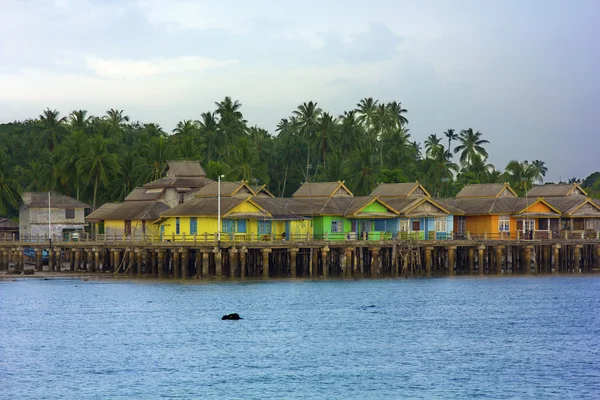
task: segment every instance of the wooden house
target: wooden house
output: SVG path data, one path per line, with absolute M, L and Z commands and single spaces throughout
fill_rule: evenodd
M 4 217 L 0 217 L 0 240 L 4 241 L 11 240 L 17 240 L 19 237 L 19 224 L 16 222 Z
M 389 228 L 394 231 L 399 233 L 400 237 L 419 239 L 436 239 L 441 240 L 450 238 L 453 231 L 454 221 L 454 213 L 450 212 L 448 207 L 432 199 L 426 188 L 417 181 L 408 183 L 382 183 L 373 190 L 370 196 L 377 196 L 399 212 L 396 224 Z
M 572 184 L 549 184 L 532 187 L 527 194 L 528 197 L 543 197 L 546 202 L 558 210 L 561 214 L 560 223 L 557 222 L 552 229 L 556 234 L 558 230 L 579 232 L 600 230 L 600 204 L 589 197 L 586 191 L 579 184 L 576 183 Z
M 25 192 L 22 196 L 22 203 L 19 209 L 19 235 L 22 240 L 35 240 L 38 238 L 42 239 L 47 237 L 50 229 L 53 238 L 69 239 L 72 234 L 78 234 L 83 232 L 86 224 L 85 219 L 85 215 L 86 209 L 90 209 L 89 205 L 70 197 L 54 193 L 48 194 L 48 192 Z
M 395 220 L 398 214 L 396 210 L 377 197 L 368 196 L 354 197 L 348 188 L 341 182 L 330 182 L 305 183 L 294 194 L 291 199 L 287 199 L 285 206 L 286 209 L 312 220 L 313 234 L 315 238 L 333 240 L 364 239 L 378 240 L 384 238 L 391 238 L 395 228 Z
M 96 234 L 103 235 L 107 238 L 116 238 L 120 239 L 141 238 L 145 235 L 157 235 L 159 232 L 159 227 L 152 223 L 159 218 L 161 213 L 169 209 L 167 205 L 160 201 L 128 201 L 120 203 L 106 203 L 91 213 L 86 217 L 86 221 L 95 223 L 96 229 Z
M 170 208 L 182 203 L 195 195 L 197 191 L 213 181 L 207 178 L 204 170 L 198 161 L 167 161 L 167 169 L 164 177 L 147 183 L 140 187 L 134 189 L 125 199 L 125 201 L 159 201 L 164 203 Z

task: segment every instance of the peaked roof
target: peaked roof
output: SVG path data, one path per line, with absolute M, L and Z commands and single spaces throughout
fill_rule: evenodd
M 577 183 L 572 184 L 549 184 L 537 186 L 532 187 L 527 194 L 528 197 L 566 197 L 570 195 L 583 195 L 588 196 L 584 189 Z
M 371 196 L 388 197 L 408 197 L 412 195 L 420 196 L 424 196 L 431 197 L 425 188 L 417 180 L 416 182 L 402 183 L 382 183 L 377 186 L 370 194 Z M 417 192 L 423 192 L 422 194 Z
M 199 161 L 194 161 L 180 160 L 178 161 L 167 161 L 167 168 L 166 177 L 206 177 L 206 173 L 202 167 Z
M 197 197 L 174 207 L 161 213 L 161 218 L 165 217 L 182 216 L 212 216 L 216 217 L 218 214 L 218 197 Z M 221 197 L 221 216 L 227 216 L 234 208 L 247 201 L 257 207 L 264 216 L 270 216 L 270 214 L 262 207 L 249 197 Z
M 147 192 L 149 188 L 137 187 L 132 190 L 125 198 L 124 201 L 150 201 L 158 199 L 162 196 L 163 190 L 149 193 Z
M 274 198 L 275 196 L 267 189 L 266 184 L 262 185 L 252 185 L 251 187 L 257 197 L 269 197 Z
M 349 189 L 344 184 L 344 182 L 339 181 L 335 182 L 326 182 L 304 183 L 302 185 L 291 197 L 306 197 L 310 198 L 325 197 L 336 197 L 336 195 L 340 197 L 352 197 L 353 195 Z M 340 194 L 345 192 L 345 195 Z
M 542 198 L 534 199 L 524 198 L 520 198 L 516 203 L 514 213 L 521 214 L 527 213 L 527 210 L 536 204 L 543 204 L 549 208 L 553 212 L 557 214 L 561 214 L 560 210 L 559 210 L 546 201 Z
M 160 201 L 136 201 L 134 202 L 112 203 L 106 203 L 88 215 L 85 220 L 89 221 L 118 220 L 155 220 L 159 217 L 161 213 L 169 209 L 169 207 Z
M 517 193 L 506 183 L 502 184 L 498 183 L 492 184 L 472 184 L 464 186 L 460 192 L 456 196 L 456 198 L 495 198 L 499 197 L 503 193 L 505 189 L 509 191 L 514 197 L 518 197 Z
M 149 182 L 143 185 L 144 188 L 188 188 L 195 189 L 200 188 L 204 186 L 208 183 L 213 181 L 205 177 L 164 177 L 159 179 Z
M 225 182 L 221 181 L 220 184 L 221 197 L 229 197 L 239 195 L 246 197 L 249 196 L 254 196 L 256 193 L 252 189 L 245 181 L 229 182 Z M 214 197 L 218 196 L 219 187 L 219 183 L 214 181 L 209 183 L 197 192 L 196 197 Z M 244 193 L 244 188 L 250 193 Z
M 407 213 L 425 203 L 429 203 L 439 210 L 444 214 L 452 214 L 447 208 L 445 204 L 439 203 L 428 197 L 409 197 L 407 198 L 400 198 L 386 199 L 387 204 L 388 204 L 395 209 L 402 215 Z
M 13 221 L 8 218 L 4 217 L 0 217 L 0 229 L 17 229 L 19 228 L 19 224 L 17 222 Z
M 62 209 L 71 208 L 90 208 L 89 205 L 70 197 L 52 192 L 50 195 L 50 205 L 49 202 L 48 192 L 24 192 L 22 195 L 23 204 L 30 208 L 52 208 L 58 208 Z

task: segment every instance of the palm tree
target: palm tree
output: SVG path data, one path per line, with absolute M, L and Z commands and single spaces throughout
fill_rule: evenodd
M 408 120 L 404 116 L 403 114 L 407 113 L 407 110 L 402 108 L 401 102 L 391 101 L 393 102 L 388 103 L 388 108 L 391 114 L 392 118 L 395 122 L 397 128 L 402 128 L 408 124 Z
M 5 214 L 9 207 L 16 207 L 18 203 L 20 188 L 19 184 L 15 178 L 16 172 L 14 167 L 9 166 L 7 155 L 0 149 L 0 214 Z
M 437 138 L 437 134 L 430 134 L 425 142 L 426 155 L 431 158 L 433 158 L 433 154 L 437 152 L 441 149 L 443 149 L 443 146 L 441 144 L 441 138 Z
M 185 137 L 194 135 L 198 130 L 197 124 L 193 121 L 184 119 L 184 120 L 178 122 L 176 126 L 173 130 L 173 133 L 180 136 Z
M 380 164 L 383 168 L 383 140 L 384 136 L 394 128 L 396 124 L 395 120 L 395 116 L 390 113 L 390 108 L 385 104 L 379 104 L 376 108 L 373 116 L 372 123 L 372 130 L 377 133 L 377 140 L 379 141 L 380 159 Z
M 451 142 L 459 139 L 459 135 L 457 134 L 456 134 L 454 129 L 447 129 L 447 131 L 443 133 L 448 140 L 448 150 L 451 154 L 452 153 Z
M 234 179 L 241 179 L 254 184 L 254 178 L 258 178 L 263 182 L 268 183 L 268 176 L 264 173 L 265 169 L 265 165 L 261 161 L 255 148 L 249 143 L 248 138 L 240 138 L 234 150 L 230 164 L 231 165 L 230 176 Z
M 79 200 L 81 191 L 83 184 L 80 170 L 78 166 L 78 162 L 87 149 L 86 148 L 88 139 L 82 131 L 76 130 L 66 142 L 58 149 L 57 154 L 59 162 L 58 171 L 60 176 L 59 179 L 62 186 L 72 185 L 76 195 L 76 199 Z
M 73 110 L 69 116 L 69 123 L 74 132 L 84 132 L 90 125 L 92 121 L 93 117 L 91 116 L 87 116 L 87 110 Z
M 87 150 L 82 159 L 79 160 L 78 165 L 83 175 L 93 187 L 93 195 L 92 210 L 96 209 L 99 184 L 103 183 L 106 187 L 109 183 L 109 177 L 118 171 L 119 167 L 117 156 L 108 151 L 108 147 L 109 141 L 101 136 L 97 135 L 90 138 L 86 143 Z
M 123 124 L 129 121 L 131 117 L 124 115 L 124 110 L 119 110 L 110 108 L 106 113 L 104 119 L 116 130 L 120 130 Z
M 364 130 L 356 117 L 356 111 L 346 111 L 339 117 L 340 125 L 340 133 L 339 137 L 340 141 L 340 148 L 343 153 L 347 155 L 362 145 L 364 137 Z
M 249 129 L 249 135 L 250 139 L 253 143 L 259 155 L 260 160 L 264 162 L 267 161 L 268 151 L 271 145 L 271 139 L 272 139 L 267 130 L 255 126 Z
M 520 162 L 513 160 L 508 163 L 504 171 L 508 174 L 511 186 L 515 189 L 520 193 L 525 193 L 532 185 L 533 180 L 535 179 L 536 171 L 534 166 L 527 161 Z
M 431 156 L 432 163 L 427 174 L 427 180 L 431 186 L 436 196 L 440 195 L 440 192 L 443 187 L 450 188 L 450 183 L 454 177 L 454 173 L 458 173 L 459 167 L 451 161 L 452 154 L 441 146 L 435 147 Z
M 461 144 L 454 149 L 455 154 L 461 152 L 460 159 L 461 163 L 469 165 L 474 155 L 478 154 L 485 158 L 489 156 L 482 144 L 489 144 L 488 140 L 481 139 L 482 133 L 478 131 L 474 133 L 472 128 L 460 131 L 459 140 Z
M 545 162 L 540 160 L 534 160 L 531 165 L 532 165 L 535 171 L 535 173 L 534 180 L 541 184 L 543 184 L 543 180 L 548 170 L 549 169 L 545 166 Z
M 333 147 L 334 145 L 338 128 L 337 120 L 328 113 L 322 113 L 318 125 L 313 142 L 314 146 L 318 152 L 322 152 L 323 156 L 323 165 L 326 169 L 327 149 Z
M 242 105 L 238 100 L 232 101 L 231 97 L 227 96 L 220 102 L 215 102 L 217 109 L 215 113 L 219 116 L 218 127 L 220 135 L 223 137 L 226 151 L 229 156 L 230 150 L 240 136 L 241 137 L 247 130 L 246 126 L 247 122 L 243 117 L 241 110 Z
M 39 117 L 41 125 L 42 131 L 40 139 L 44 146 L 48 148 L 50 152 L 53 152 L 55 147 L 61 142 L 65 134 L 65 129 L 63 124 L 66 122 L 66 117 L 59 118 L 59 112 L 55 110 L 50 110 L 48 107 Z
M 371 97 L 365 98 L 359 101 L 356 106 L 356 111 L 359 115 L 357 120 L 364 127 L 365 131 L 369 131 L 371 129 L 376 109 L 378 105 L 378 100 L 375 100 Z
M 306 177 L 306 182 L 310 182 L 310 175 L 309 171 L 310 167 L 310 143 L 314 137 L 316 132 L 322 110 L 318 107 L 316 102 L 311 101 L 308 103 L 304 102 L 302 105 L 298 106 L 297 110 L 293 110 L 293 114 L 296 118 L 296 122 L 299 134 L 304 141 L 308 144 L 307 149 Z
M 351 171 L 356 174 L 352 183 L 357 195 L 366 195 L 372 191 L 376 185 L 378 173 L 376 160 L 371 150 L 367 148 L 363 148 L 354 155 L 351 160 Z
M 135 187 L 142 183 L 141 179 L 145 166 L 140 157 L 134 150 L 128 149 L 126 153 L 122 155 L 119 161 L 120 168 L 119 169 L 115 179 L 110 182 L 111 192 L 111 199 L 118 201 L 122 201 Z
M 168 160 L 172 158 L 175 153 L 174 149 L 166 137 L 160 136 L 156 137 L 153 137 L 142 151 L 142 153 L 150 167 L 149 173 L 144 176 L 144 182 L 146 179 L 155 180 L 160 179 Z
M 206 112 L 201 114 L 201 119 L 196 121 L 199 131 L 200 135 L 204 142 L 206 147 L 206 160 L 213 160 L 217 158 L 216 151 L 218 147 L 217 135 L 218 127 L 218 123 L 215 117 L 215 113 L 210 112 Z

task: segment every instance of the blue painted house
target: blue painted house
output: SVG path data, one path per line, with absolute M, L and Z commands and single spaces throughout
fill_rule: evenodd
M 401 239 L 442 240 L 451 238 L 454 226 L 454 215 L 447 207 L 434 200 L 423 186 L 418 181 L 409 183 L 383 183 L 373 190 L 370 196 L 376 196 L 382 201 L 399 212 L 399 216 L 393 221 L 386 221 L 386 231 L 397 233 Z

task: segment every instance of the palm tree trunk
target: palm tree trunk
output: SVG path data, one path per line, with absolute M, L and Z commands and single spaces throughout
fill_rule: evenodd
M 94 189 L 93 200 L 92 210 L 93 212 L 96 208 L 96 203 L 98 184 L 98 176 L 95 177 Z
M 323 144 L 323 157 L 324 165 L 324 169 L 326 169 L 326 149 L 327 145 L 326 138 Z
M 310 182 L 309 168 L 310 150 L 310 145 L 308 145 L 307 156 L 306 172 L 306 176 L 307 182 Z

